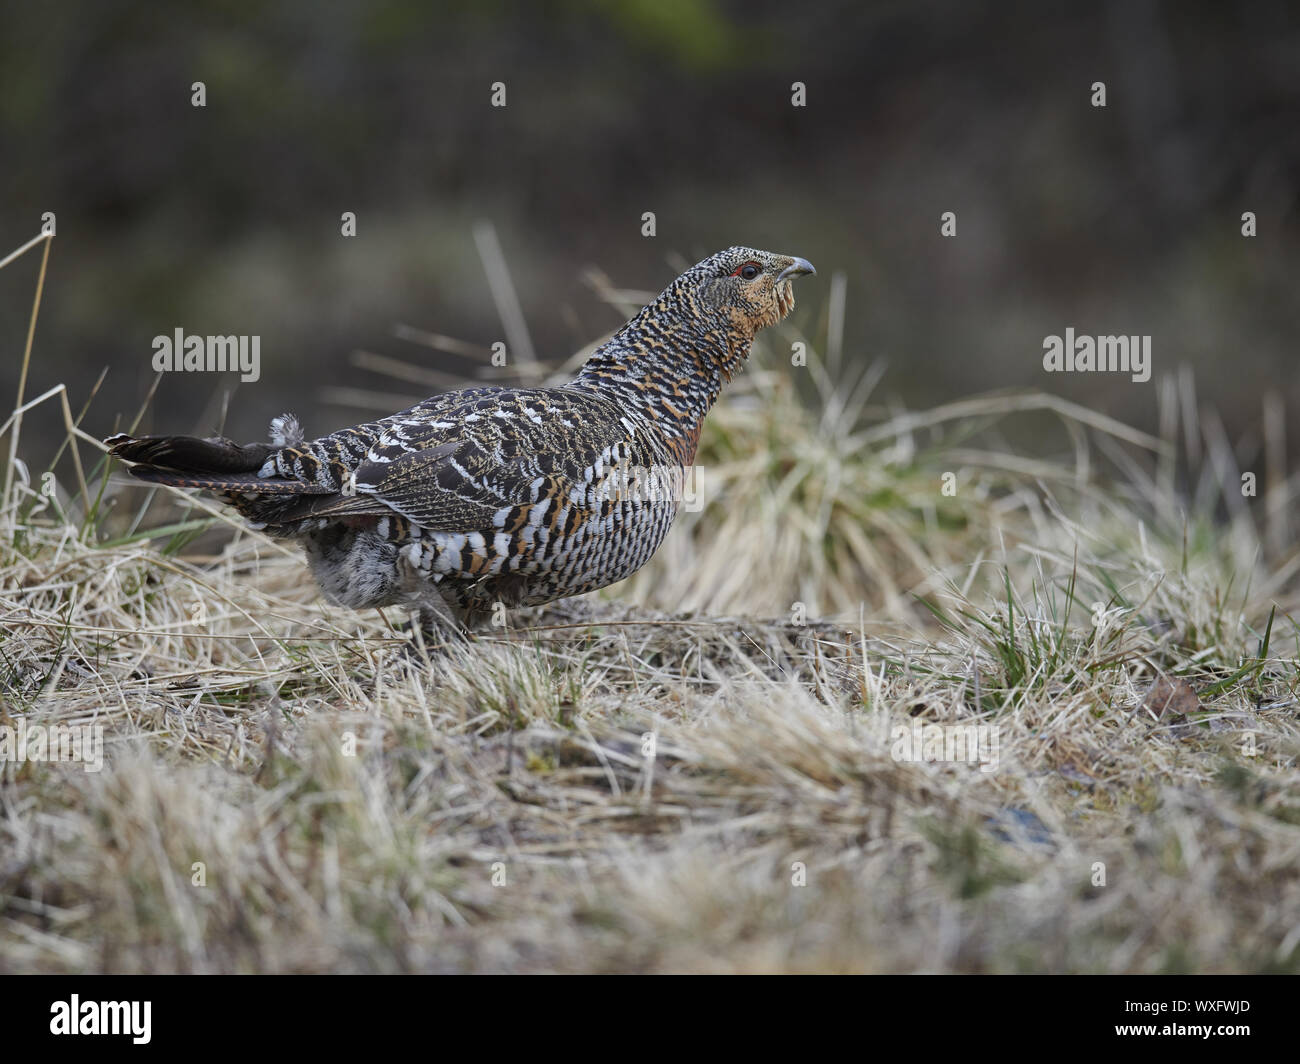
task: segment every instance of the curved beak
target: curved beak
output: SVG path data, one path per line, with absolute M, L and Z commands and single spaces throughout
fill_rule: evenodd
M 777 279 L 777 285 L 796 276 L 807 275 L 815 275 L 816 271 L 813 265 L 806 259 L 795 257 L 790 265 L 783 269 Z

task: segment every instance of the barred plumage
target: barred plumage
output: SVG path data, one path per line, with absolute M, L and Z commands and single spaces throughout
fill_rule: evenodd
M 224 439 L 116 436 L 105 441 L 140 480 L 212 491 L 269 534 L 300 539 L 322 590 L 335 603 L 354 608 L 398 605 L 420 610 L 427 621 L 452 619 L 473 627 L 497 605 L 535 605 L 600 588 L 629 576 L 647 562 L 664 538 L 678 510 L 682 483 L 694 459 L 702 423 L 724 383 L 744 363 L 757 330 L 780 321 L 793 307 L 792 277 L 816 272 L 808 261 L 735 246 L 703 261 L 684 273 L 593 354 L 575 379 L 558 388 L 476 388 L 434 396 L 400 413 L 307 442 L 294 415 L 273 418 L 270 443 L 239 445 Z

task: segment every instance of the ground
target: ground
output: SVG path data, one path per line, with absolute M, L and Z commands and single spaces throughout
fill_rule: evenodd
M 297 554 L 182 493 L 125 486 L 80 436 L 81 471 L 62 454 L 51 499 L 36 474 L 13 477 L 0 544 L 2 727 L 100 726 L 103 764 L 11 760 L 0 766 L 0 970 L 28 972 L 609 971 L 626 972 L 1256 972 L 1300 969 L 1300 775 L 1298 771 L 1296 561 L 1285 475 L 1243 496 L 1235 453 L 1153 385 L 1167 428 L 1157 440 L 1046 395 L 994 395 L 919 414 L 871 406 L 871 376 L 856 390 L 780 364 L 776 341 L 727 393 L 705 427 L 698 500 L 645 571 L 598 595 L 525 612 L 467 642 L 428 647 L 408 638 L 400 615 L 356 614 L 323 603 Z M 1068 427 L 1062 452 L 1006 441 L 1027 418 Z M 982 725 L 979 758 L 925 743 Z M 1171 702 L 1147 694 L 1158 678 L 1184 682 Z

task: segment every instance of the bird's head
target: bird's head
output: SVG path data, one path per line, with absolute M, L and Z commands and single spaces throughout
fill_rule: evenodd
M 727 378 L 738 368 L 738 363 L 748 355 L 749 348 L 758 330 L 778 323 L 794 308 L 793 281 L 796 277 L 815 274 L 815 268 L 807 259 L 736 246 L 714 254 L 683 274 L 678 283 L 684 288 L 683 295 L 694 298 L 702 311 L 725 329 L 727 342 L 722 369 Z
M 815 274 L 815 267 L 805 259 L 737 246 L 717 253 L 693 267 L 682 279 L 692 278 L 698 286 L 699 298 L 705 305 L 726 311 L 732 320 L 734 327 L 752 337 L 760 328 L 775 325 L 794 308 L 793 278 Z

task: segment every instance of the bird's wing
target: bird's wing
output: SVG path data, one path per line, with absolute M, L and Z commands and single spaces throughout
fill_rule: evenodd
M 587 393 L 524 389 L 480 389 L 437 397 L 374 425 L 375 436 L 342 492 L 296 500 L 277 506 L 274 521 L 285 522 L 304 518 L 399 514 L 421 527 L 450 532 L 484 531 L 493 527 L 496 514 L 504 508 L 526 506 L 577 481 L 628 433 L 616 403 Z

